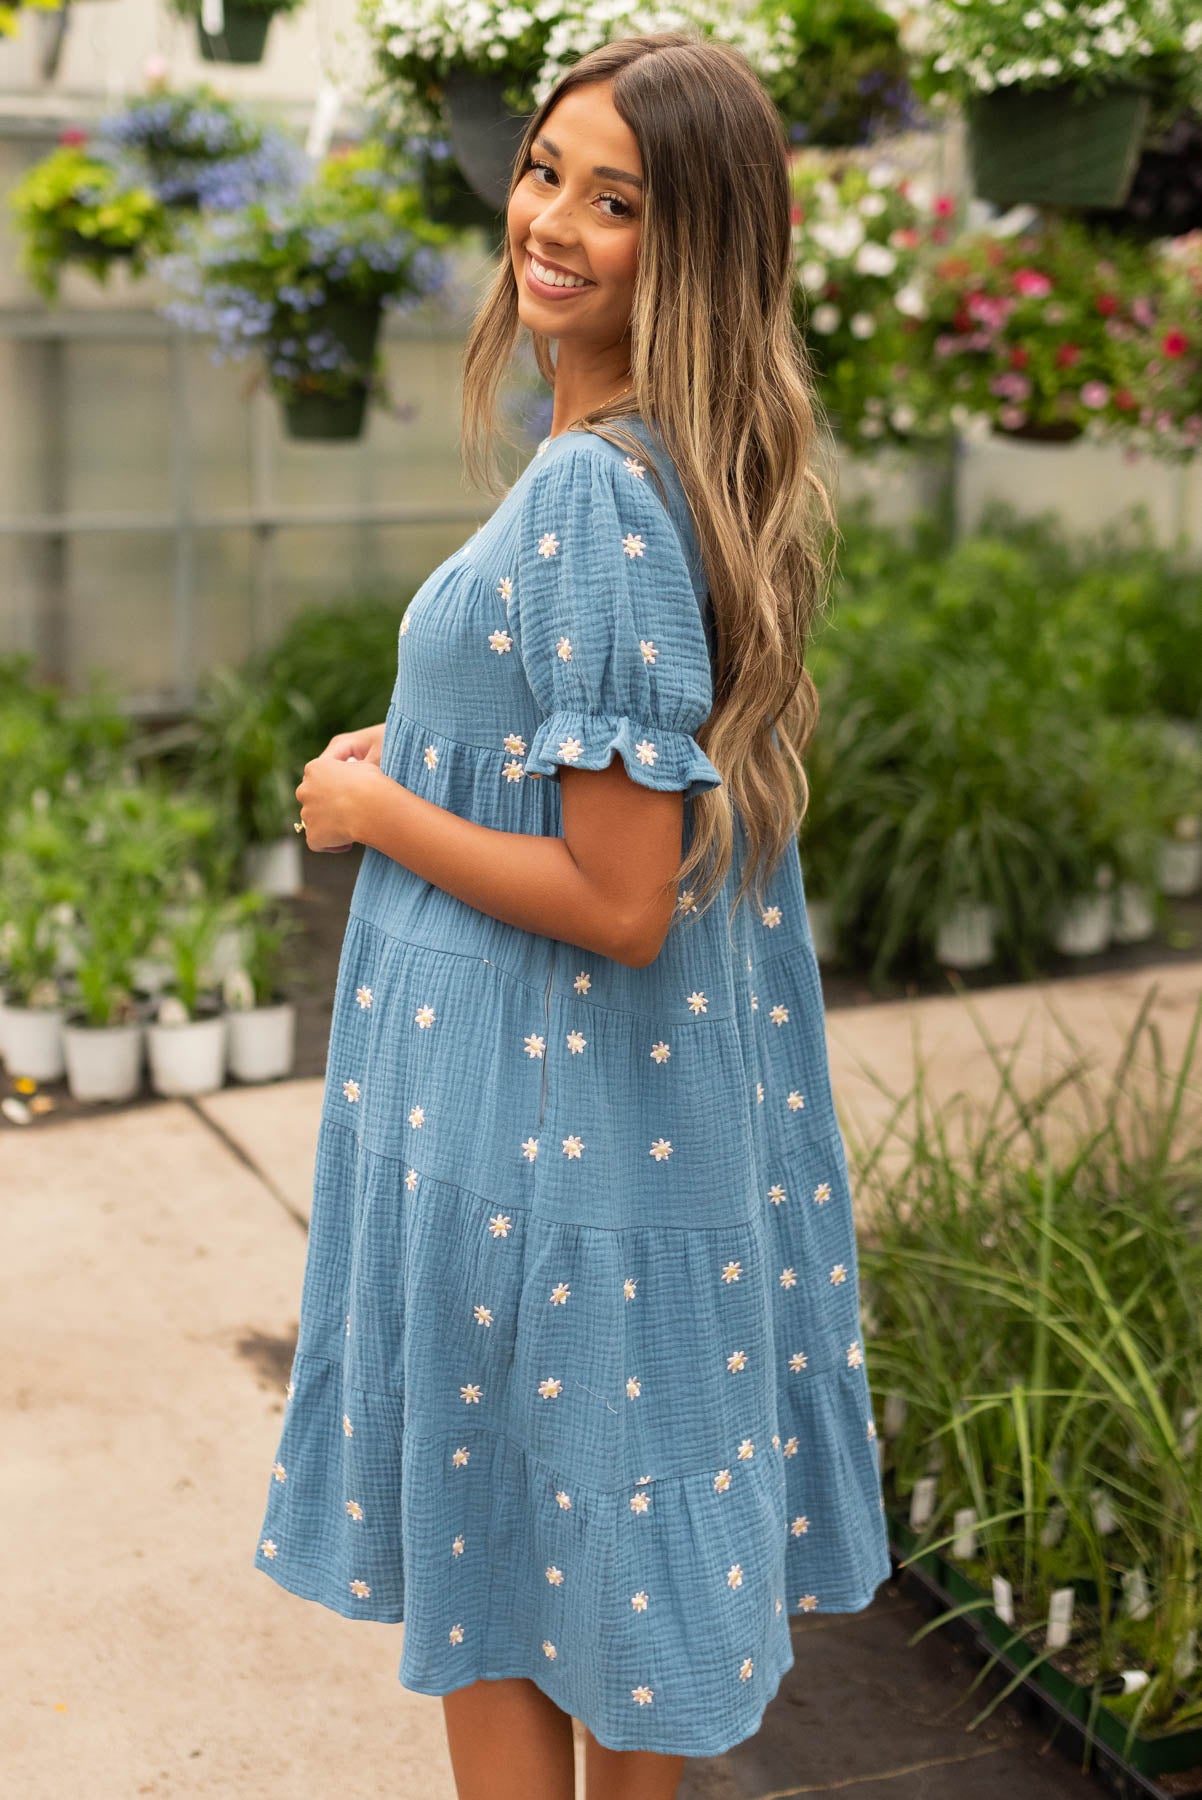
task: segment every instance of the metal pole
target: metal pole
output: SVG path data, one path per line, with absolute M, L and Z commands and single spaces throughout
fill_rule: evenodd
M 170 480 L 174 521 L 173 544 L 173 600 L 176 703 L 187 708 L 194 702 L 196 693 L 195 643 L 195 539 L 192 521 L 194 475 L 186 342 L 181 329 L 172 326 L 167 340 L 168 374 Z

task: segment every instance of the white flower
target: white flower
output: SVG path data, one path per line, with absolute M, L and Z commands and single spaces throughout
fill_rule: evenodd
M 828 277 L 828 271 L 826 265 L 814 259 L 808 259 L 801 264 L 798 273 L 801 284 L 808 292 L 819 292 L 825 287 Z
M 624 550 L 629 558 L 642 557 L 645 547 L 645 541 L 640 534 L 627 533 L 622 540 Z
M 640 640 L 640 649 L 646 664 L 655 665 L 657 650 L 653 640 Z
M 558 748 L 558 753 L 561 759 L 569 764 L 577 761 L 582 753 L 582 742 L 573 736 L 569 736 L 560 742 Z
M 436 1016 L 430 1004 L 422 1004 L 414 1015 L 414 1022 L 423 1029 L 428 1029 L 435 1021 Z
M 570 1135 L 562 1140 L 563 1153 L 571 1159 L 580 1159 L 582 1155 L 583 1145 L 582 1139 L 575 1135 Z
M 833 333 L 840 323 L 842 315 L 839 308 L 832 303 L 826 302 L 813 309 L 809 322 L 813 330 L 825 335 Z
M 810 235 L 818 247 L 837 259 L 851 258 L 865 240 L 865 228 L 861 219 L 852 213 L 836 220 L 820 220 L 812 225 Z
M 507 630 L 499 629 L 491 633 L 488 640 L 491 648 L 499 654 L 511 650 L 514 641 Z
M 572 647 L 569 637 L 563 636 L 557 641 L 557 653 L 560 659 L 565 661 L 571 660 L 572 654 Z
M 877 329 L 875 320 L 871 314 L 862 311 L 853 315 L 849 323 L 849 328 L 853 336 L 860 340 L 865 340 L 873 336 Z
M 436 768 L 439 760 L 439 753 L 437 749 L 434 745 L 427 745 L 423 753 L 424 760 L 428 768 L 432 769 Z
M 658 756 L 658 752 L 653 742 L 646 740 L 642 740 L 636 746 L 636 751 L 640 762 L 644 764 L 653 764 Z
M 695 1015 L 707 1011 L 708 1002 L 704 992 L 695 990 L 688 996 L 687 1003 Z
M 666 1160 L 672 1152 L 672 1146 L 669 1140 L 661 1137 L 653 1142 L 650 1151 L 651 1156 L 658 1161 Z
M 542 1058 L 545 1051 L 545 1040 L 540 1034 L 532 1033 L 527 1035 L 523 1041 L 527 1054 L 532 1060 Z
M 563 1383 L 560 1378 L 546 1378 L 538 1385 L 538 1393 L 545 1398 L 557 1398 L 561 1394 Z
M 896 253 L 887 246 L 870 240 L 862 244 L 854 259 L 854 267 L 861 274 L 884 277 L 892 274 L 896 267 L 898 259 Z
M 670 1047 L 666 1042 L 660 1041 L 651 1046 L 650 1057 L 659 1064 L 663 1063 L 671 1056 Z
M 543 533 L 539 541 L 538 550 L 538 555 L 549 558 L 556 555 L 559 547 L 559 540 L 553 532 Z
M 883 213 L 887 205 L 885 197 L 879 192 L 872 192 L 862 197 L 858 204 L 858 209 L 862 217 L 878 217 Z
M 923 290 L 917 282 L 911 281 L 899 288 L 893 296 L 893 305 L 903 315 L 920 319 L 926 317 L 928 309 Z

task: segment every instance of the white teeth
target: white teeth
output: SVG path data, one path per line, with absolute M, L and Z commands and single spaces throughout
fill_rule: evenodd
M 582 287 L 591 284 L 580 278 L 568 276 L 546 268 L 531 257 L 531 268 L 538 279 L 548 285 Z

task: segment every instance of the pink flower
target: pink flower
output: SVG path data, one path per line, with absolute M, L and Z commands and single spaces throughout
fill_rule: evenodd
M 1096 380 L 1084 383 L 1079 396 L 1082 404 L 1092 410 L 1099 410 L 1108 404 L 1110 396 L 1110 390 L 1106 383 Z
M 955 334 L 941 333 L 936 337 L 934 347 L 936 355 L 940 357 L 946 357 L 956 352 L 960 347 L 960 340 Z
M 998 421 L 1006 430 L 1017 430 L 1025 424 L 1027 419 L 1027 414 L 1021 407 L 1010 405 L 1004 405 L 998 409 Z
M 1151 329 L 1155 321 L 1155 309 L 1150 301 L 1146 298 L 1141 296 L 1131 302 L 1130 310 L 1132 317 L 1136 323 L 1145 329 Z
M 59 134 L 58 143 L 65 147 L 80 147 L 87 143 L 87 133 L 78 127 L 67 127 Z
M 1013 309 L 1013 301 L 1003 297 L 995 297 L 979 293 L 968 296 L 965 303 L 966 309 L 971 317 L 995 330 L 1000 329 Z
M 994 377 L 990 382 L 990 388 L 993 393 L 1011 401 L 1024 401 L 1030 398 L 1032 387 L 1031 379 L 1020 372 L 1013 370 Z
M 935 216 L 939 218 L 947 218 L 953 216 L 956 208 L 954 198 L 949 195 L 939 195 L 934 200 L 933 209 Z
M 1024 267 L 1014 272 L 1013 285 L 1018 292 L 1026 297 L 1045 298 L 1052 290 L 1053 283 L 1041 272 L 1032 268 Z

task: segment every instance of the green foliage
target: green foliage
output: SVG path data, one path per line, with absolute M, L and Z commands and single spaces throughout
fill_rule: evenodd
M 8 196 L 22 240 L 22 263 L 34 286 L 48 299 L 56 297 L 62 266 L 71 259 L 82 263 L 99 281 L 106 281 L 114 258 L 126 259 L 134 273 L 143 273 L 148 257 L 166 249 L 172 239 L 168 211 L 150 188 L 129 177 L 116 160 L 75 143 L 64 143 L 25 175 Z
M 791 18 L 802 53 L 789 61 L 783 73 L 765 81 L 788 129 L 808 144 L 851 147 L 887 133 L 907 129 L 915 122 L 913 98 L 907 77 L 907 58 L 898 41 L 897 22 L 874 0 L 771 0 L 764 10 L 769 19 L 783 13 Z
M 302 691 L 221 666 L 206 677 L 195 709 L 191 772 L 203 791 L 211 795 L 221 808 L 228 829 L 246 843 L 275 841 L 287 831 L 298 813 L 295 793 L 306 758 L 301 749 L 313 726 L 313 709 Z
M 296 615 L 273 646 L 258 655 L 247 667 L 247 675 L 277 690 L 304 695 L 310 717 L 301 746 L 301 763 L 320 753 L 334 734 L 382 720 L 386 715 L 395 679 L 399 625 L 408 600 L 371 596 L 333 607 L 311 606 Z
M 279 1003 L 299 973 L 297 950 L 300 927 L 296 917 L 281 903 L 253 889 L 237 897 L 232 916 L 240 928 L 242 941 L 241 971 L 249 985 L 248 1003 L 261 1007 Z

